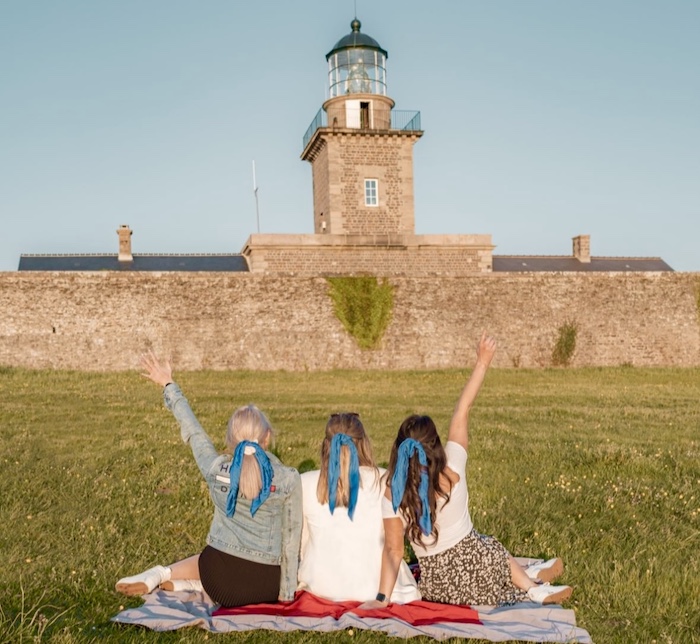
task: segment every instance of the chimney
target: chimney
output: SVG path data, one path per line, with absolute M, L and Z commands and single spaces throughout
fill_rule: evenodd
M 579 235 L 573 238 L 573 257 L 582 263 L 591 263 L 590 248 L 590 235 Z
M 118 262 L 133 262 L 133 257 L 131 247 L 131 235 L 133 234 L 128 225 L 121 225 L 117 231 L 119 238 L 119 245 Z

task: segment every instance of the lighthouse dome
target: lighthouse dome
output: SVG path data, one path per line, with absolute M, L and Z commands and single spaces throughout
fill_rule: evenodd
M 351 23 L 351 32 L 339 40 L 333 48 L 326 56 L 329 67 L 329 98 L 350 94 L 375 94 L 386 96 L 386 61 L 388 54 L 375 39 L 361 32 L 361 23 L 356 17 Z

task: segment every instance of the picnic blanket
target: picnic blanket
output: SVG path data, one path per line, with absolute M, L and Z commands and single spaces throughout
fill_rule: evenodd
M 195 626 L 217 633 L 234 632 L 262 629 L 277 631 L 311 630 L 325 632 L 352 629 L 373 630 L 404 638 L 423 635 L 439 640 L 456 637 L 487 639 L 493 641 L 575 642 L 593 644 L 589 634 L 576 626 L 574 611 L 555 605 L 543 606 L 531 603 L 522 603 L 506 607 L 477 607 L 457 606 L 421 601 L 402 605 L 398 604 L 372 611 L 356 611 L 359 602 L 332 602 L 302 591 L 297 593 L 294 602 L 252 605 L 229 609 L 218 608 L 203 592 L 170 592 L 159 590 L 143 596 L 144 606 L 124 610 L 111 619 L 116 623 L 138 625 L 157 631 L 166 631 Z

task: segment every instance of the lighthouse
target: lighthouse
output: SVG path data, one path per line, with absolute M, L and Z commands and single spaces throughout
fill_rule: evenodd
M 339 40 L 326 56 L 328 67 L 328 96 L 304 136 L 302 158 L 312 164 L 314 219 L 314 234 L 365 236 L 414 235 L 413 146 L 422 135 L 419 112 L 394 110 L 395 102 L 387 95 L 387 51 L 374 39 L 361 31 L 361 23 L 356 17 L 351 23 L 351 32 Z
M 251 273 L 278 274 L 309 277 L 348 275 L 401 276 L 460 276 L 491 272 L 493 245 L 489 234 L 449 234 L 425 235 L 415 233 L 413 147 L 422 136 L 420 112 L 397 110 L 388 90 L 387 67 L 388 52 L 373 38 L 363 32 L 361 22 L 356 17 L 350 24 L 351 31 L 340 39 L 327 54 L 327 95 L 303 138 L 301 159 L 311 164 L 313 191 L 313 234 L 251 234 L 241 252 Z M 439 221 L 438 213 L 431 213 L 432 219 Z

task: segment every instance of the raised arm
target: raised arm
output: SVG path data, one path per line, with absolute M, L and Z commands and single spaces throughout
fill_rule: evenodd
M 180 427 L 182 441 L 189 444 L 201 473 L 206 478 L 213 460 L 218 457 L 218 452 L 207 434 L 202 427 L 191 409 L 187 400 L 177 384 L 173 380 L 171 363 L 166 359 L 161 362 L 153 352 L 151 351 L 141 357 L 141 364 L 145 371 L 141 374 L 164 388 L 163 394 L 166 407 L 173 413 Z
M 477 346 L 477 360 L 470 376 L 457 402 L 449 427 L 448 440 L 458 443 L 466 450 L 468 446 L 468 427 L 469 413 L 481 387 L 487 370 L 493 358 L 496 348 L 496 341 L 484 331 Z

